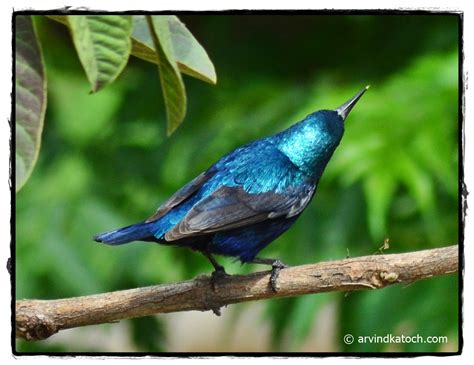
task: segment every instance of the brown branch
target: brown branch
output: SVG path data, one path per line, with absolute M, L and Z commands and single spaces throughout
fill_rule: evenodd
M 374 255 L 293 267 L 282 270 L 278 279 L 279 290 L 275 293 L 269 286 L 269 271 L 259 272 L 243 276 L 234 275 L 222 280 L 214 291 L 211 287 L 209 277 L 204 275 L 198 277 L 193 280 L 167 285 L 160 285 L 80 297 L 55 300 L 20 300 L 16 302 L 16 337 L 31 340 L 39 340 L 44 339 L 63 329 L 96 324 L 113 322 L 124 319 L 151 315 L 161 313 L 196 310 L 204 311 L 212 310 L 218 315 L 220 307 L 239 302 L 333 291 L 348 291 L 364 289 L 379 289 L 392 284 L 401 283 L 410 283 L 418 280 L 451 273 L 458 272 L 458 245 L 402 254 Z

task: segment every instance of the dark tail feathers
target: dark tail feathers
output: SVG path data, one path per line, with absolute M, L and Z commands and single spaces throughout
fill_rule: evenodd
M 114 230 L 97 235 L 93 237 L 95 241 L 111 245 L 119 245 L 127 243 L 134 241 L 147 241 L 154 240 L 153 236 L 149 230 L 149 223 L 143 222 Z

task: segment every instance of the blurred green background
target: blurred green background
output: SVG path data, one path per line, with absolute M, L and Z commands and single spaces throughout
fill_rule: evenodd
M 174 135 L 167 139 L 165 113 L 156 66 L 133 57 L 116 83 L 92 96 L 66 27 L 41 17 L 35 18 L 44 52 L 48 83 L 48 105 L 39 161 L 29 181 L 16 197 L 16 297 L 49 299 L 77 296 L 182 280 L 212 271 L 205 257 L 191 251 L 142 242 L 113 248 L 92 242 L 93 234 L 142 220 L 150 215 L 168 196 L 230 150 L 248 141 L 282 130 L 315 110 L 337 107 L 368 83 L 372 87 L 350 115 L 343 139 L 321 181 L 315 198 L 293 228 L 262 252 L 262 257 L 277 257 L 292 265 L 374 254 L 387 238 L 391 239 L 388 253 L 405 252 L 458 243 L 458 16 L 431 15 L 179 15 L 209 54 L 219 77 L 215 87 L 185 76 L 189 107 L 186 120 Z M 17 351 L 458 351 L 458 278 L 456 274 L 403 286 L 399 285 L 378 291 L 323 294 L 242 304 L 224 308 L 222 317 L 197 312 L 171 314 L 65 331 L 37 344 L 17 341 Z M 363 336 L 393 334 L 448 335 L 449 344 L 343 344 L 342 337 L 347 333 Z M 229 273 L 242 273 L 264 269 L 220 258 Z

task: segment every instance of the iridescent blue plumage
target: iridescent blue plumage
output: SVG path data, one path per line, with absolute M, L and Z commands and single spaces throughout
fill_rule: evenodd
M 257 262 L 272 263 L 267 260 L 255 258 L 258 252 L 284 232 L 289 229 L 311 200 L 324 170 L 344 133 L 344 120 L 349 112 L 365 91 L 365 89 L 334 111 L 324 110 L 308 115 L 304 120 L 281 132 L 255 141 L 229 152 L 208 169 L 178 191 L 145 222 L 98 235 L 94 239 L 99 242 L 115 245 L 141 240 L 188 247 L 203 252 L 211 261 L 217 270 L 222 268 L 212 259 L 212 254 L 238 257 L 243 262 Z

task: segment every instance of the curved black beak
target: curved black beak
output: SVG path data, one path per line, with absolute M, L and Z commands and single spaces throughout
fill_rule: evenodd
M 358 101 L 362 96 L 369 88 L 370 86 L 368 85 L 353 97 L 343 104 L 337 108 L 335 110 L 342 119 L 344 121 L 350 112 Z

